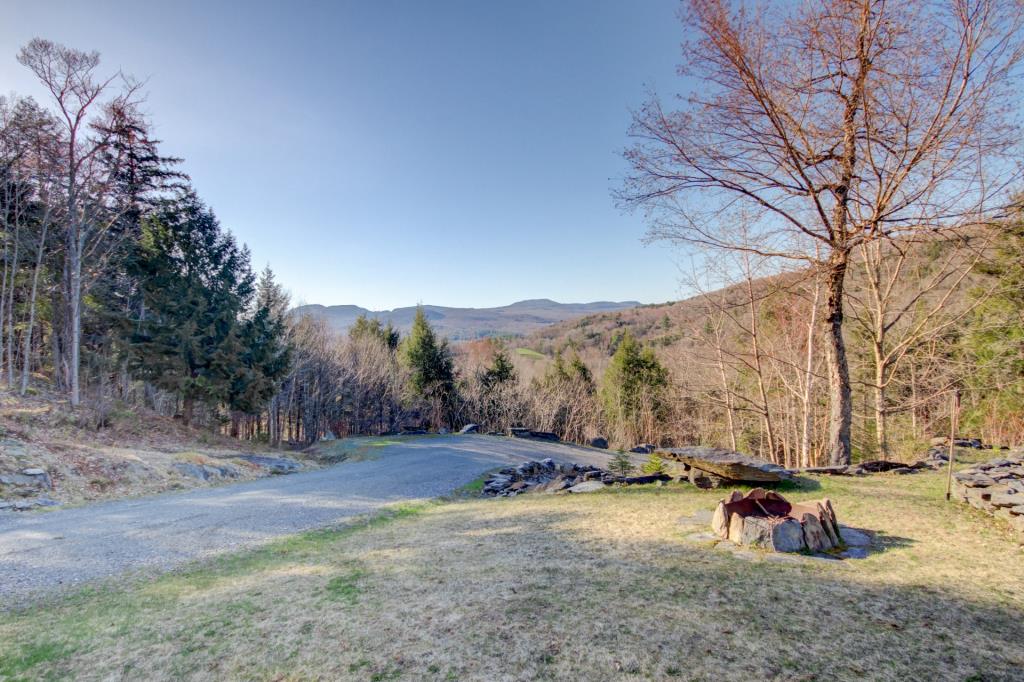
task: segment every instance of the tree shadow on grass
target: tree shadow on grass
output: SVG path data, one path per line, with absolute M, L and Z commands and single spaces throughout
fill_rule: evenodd
M 474 585 L 460 584 L 462 608 L 488 615 L 442 637 L 484 642 L 476 660 L 465 673 L 502 676 L 516 669 L 515 679 L 582 676 L 588 679 L 617 679 L 627 673 L 660 679 L 679 675 L 686 679 L 936 679 L 1018 680 L 1024 661 L 1024 623 L 1019 612 L 992 596 L 937 580 L 886 572 L 885 561 L 888 553 L 913 551 L 915 539 L 879 534 L 880 550 L 870 561 L 816 562 L 814 566 L 745 561 L 712 549 L 576 528 L 572 513 L 524 511 L 519 517 L 484 528 L 466 511 L 465 525 L 478 527 L 472 537 L 487 580 Z M 537 650 L 558 650 L 540 662 L 531 657 Z M 408 613 L 409 626 L 415 628 L 421 614 Z M 463 512 L 448 512 L 449 525 Z M 413 604 L 430 600 L 411 596 Z M 440 558 L 423 556 L 426 563 Z

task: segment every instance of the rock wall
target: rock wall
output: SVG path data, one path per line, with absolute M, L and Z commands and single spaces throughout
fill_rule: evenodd
M 968 468 L 954 474 L 953 494 L 961 501 L 1006 520 L 1018 531 L 1024 533 L 1024 450 Z

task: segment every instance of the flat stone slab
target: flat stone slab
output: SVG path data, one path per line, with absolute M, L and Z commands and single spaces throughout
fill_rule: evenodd
M 681 462 L 695 469 L 710 473 L 731 481 L 764 482 L 780 482 L 791 478 L 791 472 L 779 465 L 763 459 L 720 448 L 693 446 L 680 448 L 656 449 L 656 453 L 664 458 Z
M 588 493 L 602 490 L 606 487 L 604 483 L 600 481 L 585 481 L 568 488 L 566 492 L 573 493 Z
M 873 543 L 871 535 L 864 531 L 841 525 L 840 524 L 839 528 L 842 541 L 848 547 L 870 547 Z
M 721 542 L 721 538 L 710 532 L 701 532 L 697 533 L 692 533 L 684 536 L 683 540 L 691 544 L 709 545 L 709 544 Z

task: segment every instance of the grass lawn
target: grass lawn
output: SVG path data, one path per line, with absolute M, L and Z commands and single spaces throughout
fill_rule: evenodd
M 462 500 L 399 508 L 347 528 L 310 533 L 132 586 L 88 591 L 25 612 L 0 614 L 0 679 L 125 679 L 386 680 L 653 679 L 740 680 L 1024 680 L 1024 556 L 1017 536 L 999 521 L 942 500 L 944 474 L 823 479 L 820 488 L 786 493 L 793 498 L 831 497 L 841 522 L 878 531 L 884 548 L 863 561 L 777 563 L 744 559 L 685 541 L 679 518 L 711 507 L 722 491 L 703 492 L 685 485 L 614 490 L 579 496 L 527 496 L 505 500 Z

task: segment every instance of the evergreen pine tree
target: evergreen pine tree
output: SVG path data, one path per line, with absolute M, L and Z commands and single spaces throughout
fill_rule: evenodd
M 291 349 L 287 337 L 287 316 L 288 297 L 274 279 L 273 273 L 268 266 L 261 274 L 256 291 L 255 309 L 250 317 L 242 320 L 228 346 L 228 351 L 225 356 L 235 363 L 231 369 L 232 378 L 227 401 L 232 410 L 248 414 L 258 414 L 277 390 L 279 382 L 287 372 L 290 365 Z
M 643 435 L 653 438 L 649 428 L 644 428 L 644 421 L 648 426 L 663 419 L 666 406 L 666 392 L 668 384 L 668 373 L 655 356 L 653 350 L 641 346 L 630 333 L 626 331 L 619 342 L 610 364 L 604 375 L 601 393 L 607 416 L 625 438 Z
M 456 400 L 455 374 L 453 359 L 447 340 L 439 341 L 421 306 L 417 311 L 410 333 L 403 345 L 403 359 L 410 370 L 409 386 L 414 396 L 431 402 L 435 409 L 435 416 L 450 423 Z
M 222 230 L 215 216 L 191 191 L 180 199 L 163 201 L 152 216 L 145 219 L 132 271 L 141 285 L 144 302 L 143 314 L 131 321 L 130 346 L 134 368 L 139 375 L 161 388 L 175 392 L 183 399 L 183 420 L 191 422 L 195 402 L 212 403 L 230 398 L 237 369 L 246 351 L 238 321 L 253 295 L 254 279 L 247 250 L 238 246 L 232 235 Z
M 499 347 L 497 350 L 490 366 L 482 371 L 480 377 L 480 381 L 486 390 L 490 390 L 497 386 L 510 381 L 514 381 L 516 377 L 516 371 L 504 347 Z
M 620 450 L 613 456 L 608 465 L 609 470 L 619 476 L 627 477 L 635 468 L 628 454 Z
M 349 331 L 349 337 L 353 339 L 374 338 L 391 350 L 397 349 L 400 341 L 400 335 L 390 321 L 385 325 L 378 319 L 370 319 L 365 314 L 361 314 Z

